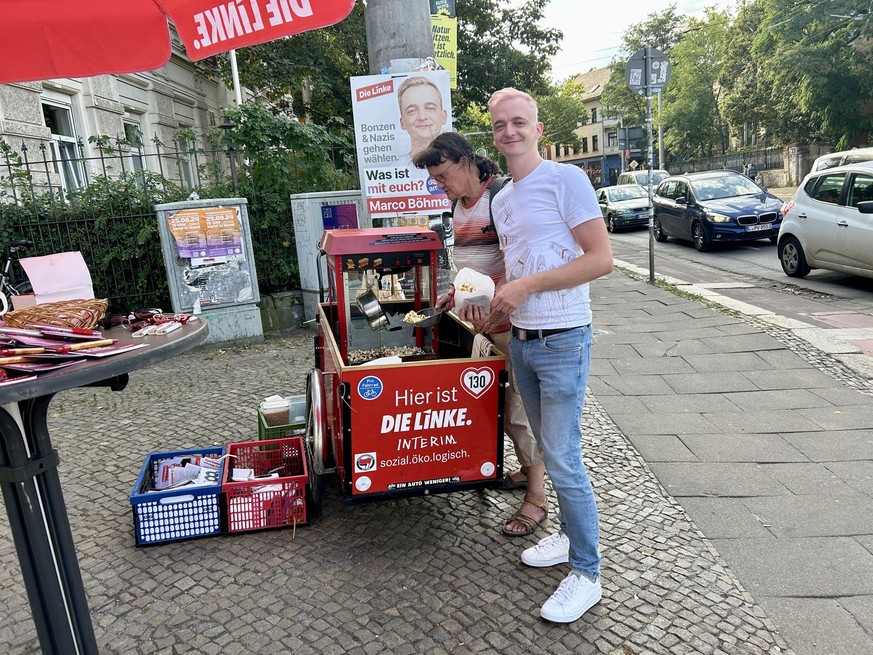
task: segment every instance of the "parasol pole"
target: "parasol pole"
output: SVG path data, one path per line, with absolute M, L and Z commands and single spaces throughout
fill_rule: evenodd
M 242 98 L 239 77 L 235 48 L 229 51 L 231 67 L 233 89 L 237 107 L 241 106 L 242 102 Z

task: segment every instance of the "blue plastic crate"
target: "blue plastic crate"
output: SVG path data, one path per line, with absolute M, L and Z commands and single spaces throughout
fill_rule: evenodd
M 161 461 L 180 456 L 205 456 L 218 458 L 225 454 L 225 447 L 214 447 L 179 451 L 149 453 L 134 486 L 130 499 L 133 512 L 136 541 L 138 546 L 219 534 L 221 530 L 221 514 L 223 505 L 220 501 L 221 481 L 224 477 L 226 460 L 222 462 L 217 474 L 215 485 L 192 485 L 171 490 L 147 493 L 148 489 L 153 488 Z

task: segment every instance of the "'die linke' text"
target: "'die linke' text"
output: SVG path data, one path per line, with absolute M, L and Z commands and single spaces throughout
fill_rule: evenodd
M 417 392 L 411 391 L 395 391 L 395 404 L 399 407 L 429 407 L 412 412 L 383 415 L 381 425 L 381 434 L 396 433 L 467 426 L 472 422 L 466 418 L 467 408 L 457 406 L 457 388 L 443 389 L 438 388 L 434 391 Z M 414 449 L 454 442 L 452 437 L 431 437 L 419 436 L 409 439 L 401 439 L 398 443 L 398 449 Z M 452 403 L 453 407 L 436 408 L 435 405 Z
M 193 42 L 195 49 L 209 47 L 227 40 L 287 23 L 293 22 L 294 18 L 305 18 L 313 15 L 310 0 L 236 0 L 236 2 L 219 2 L 214 6 L 192 16 L 196 31 L 200 38 Z

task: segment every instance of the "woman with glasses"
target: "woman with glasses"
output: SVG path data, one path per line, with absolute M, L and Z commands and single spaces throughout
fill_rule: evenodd
M 466 267 L 491 277 L 497 288 L 505 282 L 505 270 L 498 239 L 490 217 L 491 186 L 500 172 L 496 164 L 488 158 L 475 154 L 469 140 L 455 132 L 447 132 L 439 135 L 412 159 L 417 168 L 426 168 L 430 176 L 453 202 L 452 218 L 454 233 L 454 263 L 457 269 Z M 505 474 L 505 488 L 528 487 L 522 505 L 503 527 L 503 533 L 509 536 L 525 536 L 533 533 L 548 516 L 548 507 L 544 487 L 544 465 L 542 455 L 528 423 L 521 400 L 515 388 L 510 358 L 506 362 L 510 383 L 506 391 L 506 431 L 513 443 L 521 470 Z M 492 328 L 488 336 L 505 354 L 509 353 L 510 325 L 508 320 Z M 459 311 L 459 317 L 477 327 L 484 317 L 480 306 L 468 306 Z M 453 289 L 439 300 L 439 304 L 451 306 Z

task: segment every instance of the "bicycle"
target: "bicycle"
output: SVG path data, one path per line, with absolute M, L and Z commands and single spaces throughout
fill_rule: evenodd
M 12 307 L 12 297 L 32 292 L 32 286 L 29 280 L 18 280 L 13 265 L 13 253 L 17 254 L 26 251 L 35 244 L 31 240 L 21 239 L 3 243 L 3 266 L 0 272 L 0 316 L 5 315 Z

